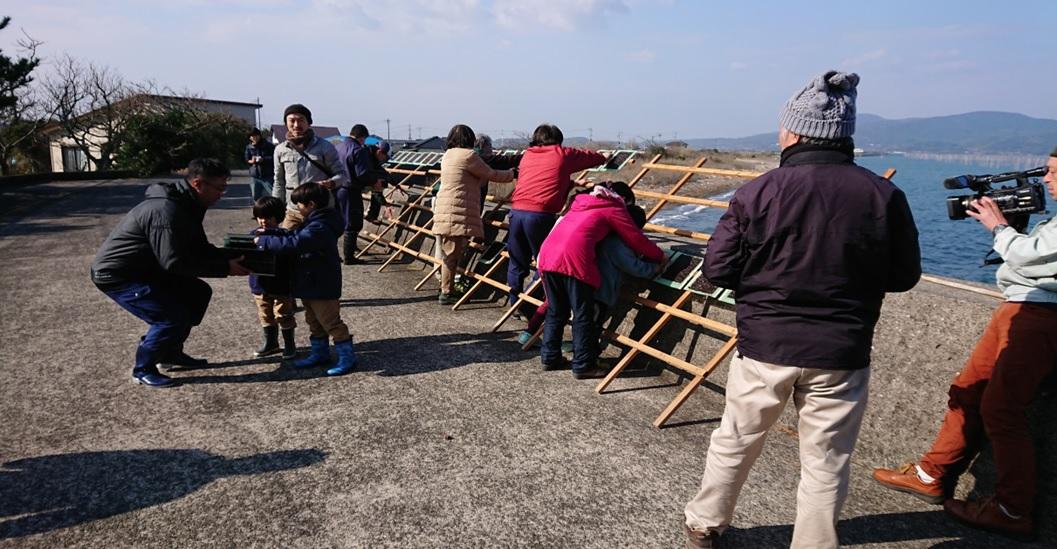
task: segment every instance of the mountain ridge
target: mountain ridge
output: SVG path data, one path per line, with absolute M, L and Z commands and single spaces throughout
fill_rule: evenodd
M 889 119 L 870 113 L 858 114 L 855 137 L 856 146 L 868 152 L 913 152 L 951 154 L 1046 154 L 1057 145 L 1057 120 L 1030 117 L 1024 114 L 998 111 L 976 111 L 967 113 L 929 117 Z M 691 147 L 700 149 L 751 150 L 777 150 L 777 131 L 737 138 L 696 138 L 683 140 Z

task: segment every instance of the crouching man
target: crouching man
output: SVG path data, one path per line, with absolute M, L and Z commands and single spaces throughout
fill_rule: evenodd
M 151 326 L 137 348 L 132 376 L 134 381 L 150 387 L 167 387 L 176 384 L 173 379 L 158 372 L 158 363 L 180 366 L 203 366 L 207 360 L 192 358 L 184 353 L 183 346 L 193 327 L 201 324 L 213 291 L 200 277 L 246 276 L 250 272 L 228 253 L 208 243 L 202 224 L 206 210 L 217 203 L 226 191 L 230 172 L 220 161 L 213 159 L 195 159 L 189 163 L 185 181 L 156 183 L 148 187 L 145 199 L 131 210 L 113 230 L 97 253 L 91 268 L 91 280 L 105 294 L 128 312 Z
M 1030 537 L 1033 533 L 1032 515 L 1037 488 L 1035 453 L 1028 428 L 1026 412 L 1041 383 L 1057 367 L 1057 221 L 1051 218 L 1038 224 L 1028 235 L 1011 228 L 995 203 L 986 197 L 972 203 L 976 211 L 968 211 L 994 238 L 993 248 L 1004 261 L 997 273 L 997 283 L 1007 299 L 997 308 L 966 364 L 950 385 L 948 407 L 932 447 L 915 463 L 909 463 L 898 469 L 876 469 L 872 476 L 885 487 L 911 494 L 930 503 L 943 503 L 946 512 L 967 525 L 1020 537 Z M 959 477 L 979 451 L 984 435 L 991 440 L 997 473 L 996 496 L 972 502 L 948 498 Z M 1044 181 L 1052 198 L 1057 199 L 1057 148 L 1050 155 Z

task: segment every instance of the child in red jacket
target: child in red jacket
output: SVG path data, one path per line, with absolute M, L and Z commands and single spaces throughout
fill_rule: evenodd
M 664 252 L 647 238 L 628 213 L 625 200 L 621 195 L 633 196 L 630 188 L 623 182 L 595 185 L 592 191 L 575 195 L 568 212 L 552 230 L 542 246 L 538 258 L 538 266 L 543 279 L 548 306 L 541 346 L 541 360 L 544 370 L 564 368 L 568 364 L 561 354 L 561 340 L 566 322 L 571 312 L 573 317 L 572 325 L 574 356 L 571 364 L 574 376 L 578 379 L 602 377 L 606 372 L 599 369 L 595 363 L 599 354 L 597 326 L 595 320 L 594 292 L 599 286 L 601 280 L 596 260 L 596 245 L 612 231 L 634 252 L 650 262 L 659 263 L 664 260 Z

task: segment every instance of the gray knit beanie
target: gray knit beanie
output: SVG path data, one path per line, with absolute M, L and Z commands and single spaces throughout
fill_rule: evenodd
M 786 104 L 780 115 L 780 123 L 786 130 L 801 136 L 832 139 L 852 136 L 855 129 L 857 85 L 860 77 L 854 73 L 844 73 L 836 71 L 828 71 L 812 80 L 805 88 L 795 94 Z

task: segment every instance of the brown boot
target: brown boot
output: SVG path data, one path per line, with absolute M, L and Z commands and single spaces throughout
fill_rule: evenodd
M 684 529 L 687 537 L 686 545 L 687 549 L 710 549 L 719 547 L 718 541 L 720 535 L 715 531 L 711 530 L 704 532 L 697 531 L 684 524 Z
M 1029 541 L 1033 538 L 1033 526 L 1031 517 L 1026 515 L 1015 519 L 1006 514 L 1000 507 L 997 499 L 993 496 L 982 500 L 964 500 L 950 499 L 944 505 L 944 510 L 955 519 L 969 526 L 1013 537 L 1020 540 Z
M 895 470 L 880 468 L 875 469 L 872 476 L 877 482 L 890 489 L 910 494 L 922 500 L 932 504 L 943 504 L 944 498 L 942 483 L 938 480 L 931 483 L 925 483 L 918 477 L 915 464 L 908 463 Z

